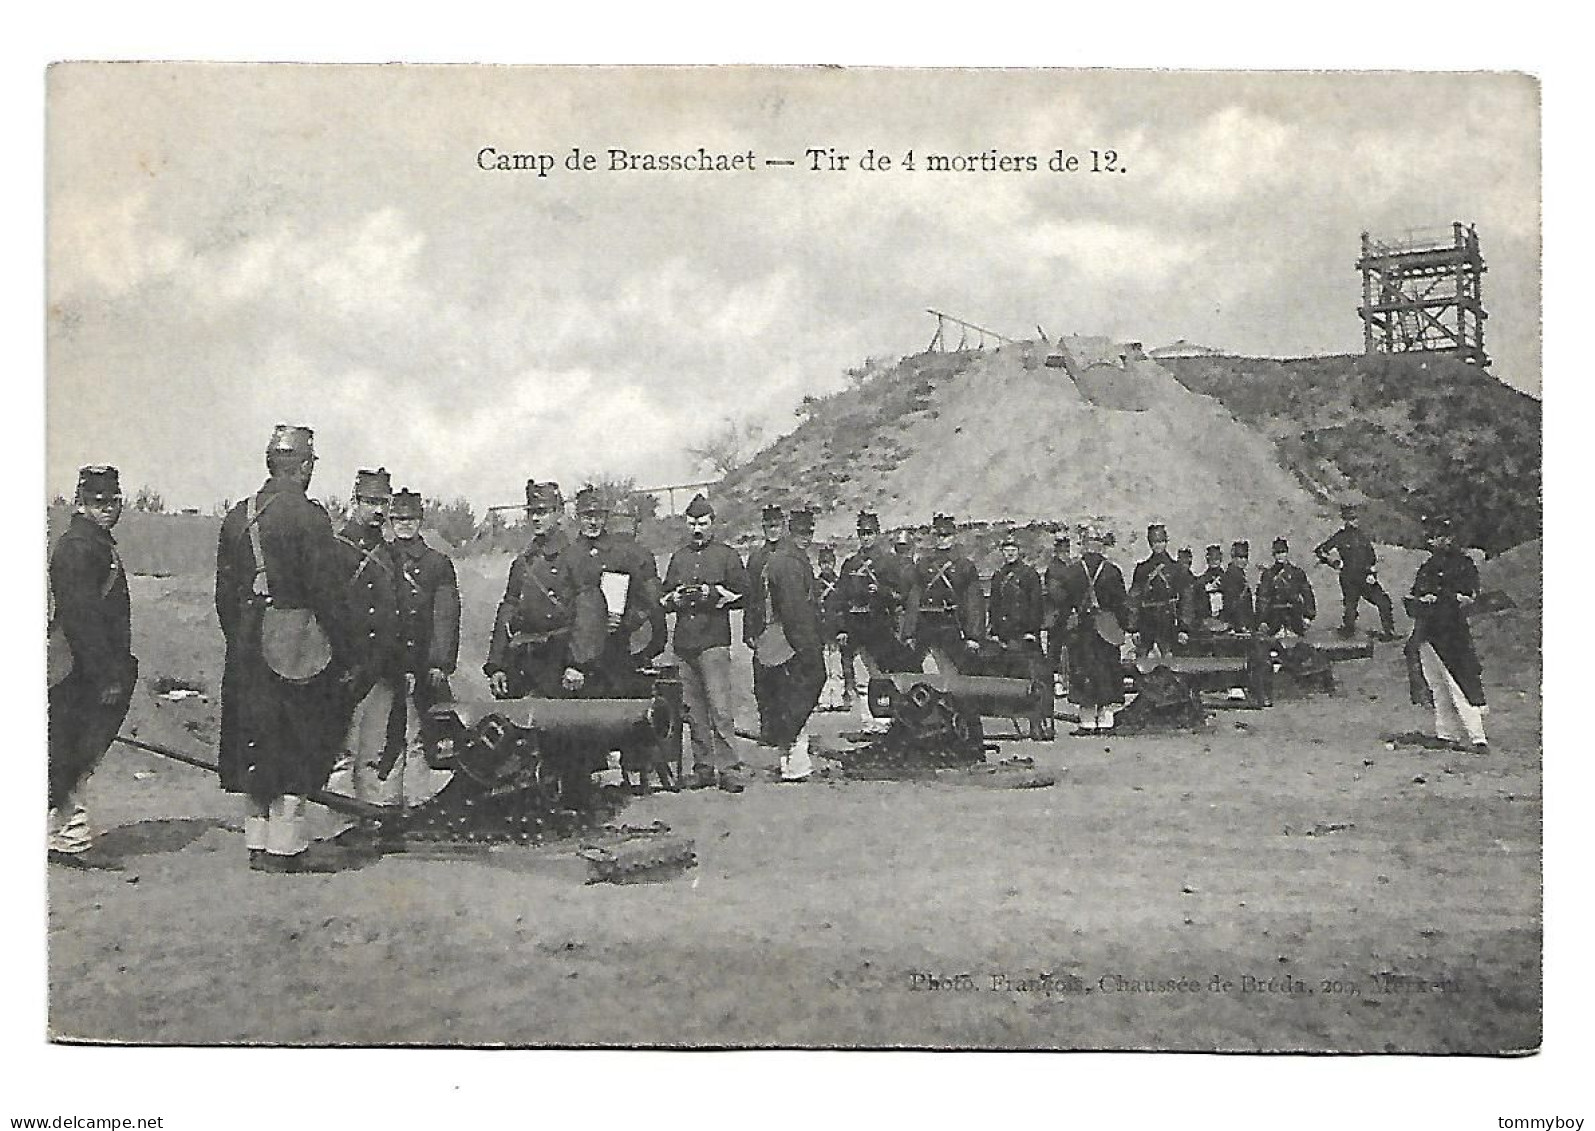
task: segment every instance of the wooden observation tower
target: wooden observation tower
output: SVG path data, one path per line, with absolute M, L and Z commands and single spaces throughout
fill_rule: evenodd
M 1486 270 L 1474 226 L 1455 222 L 1447 229 L 1408 232 L 1400 239 L 1373 238 L 1362 232 L 1362 255 L 1357 265 L 1363 280 L 1363 303 L 1358 309 L 1364 322 L 1365 353 L 1446 353 L 1484 369 L 1490 362 L 1484 348 L 1484 311 L 1481 298 L 1481 279 Z

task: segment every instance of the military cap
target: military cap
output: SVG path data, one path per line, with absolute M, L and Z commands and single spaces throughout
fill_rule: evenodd
M 539 482 L 529 479 L 526 486 L 526 497 L 528 509 L 532 511 L 557 511 L 563 507 L 563 498 L 559 485 L 555 482 Z
M 909 533 L 905 531 L 901 531 L 896 536 L 895 541 L 895 545 L 900 547 L 905 546 L 912 546 L 913 540 Z
M 864 535 L 878 534 L 881 529 L 880 521 L 878 515 L 869 511 L 859 511 L 857 518 L 857 529 L 859 534 Z
M 763 506 L 761 513 L 761 521 L 765 523 L 780 521 L 785 517 L 785 513 L 779 504 L 770 503 Z
M 1232 542 L 1231 551 L 1232 556 L 1243 558 L 1249 558 L 1249 541 L 1243 540 Z
M 807 534 L 812 534 L 815 527 L 815 517 L 813 512 L 806 507 L 792 508 L 788 515 L 788 526 L 794 533 Z
M 691 500 L 685 510 L 686 517 L 693 518 L 712 517 L 715 513 L 713 507 L 708 500 L 702 493 L 698 493 Z
M 76 490 L 76 500 L 80 503 L 109 501 L 121 497 L 118 468 L 108 465 L 90 465 L 80 468 Z
M 423 500 L 420 494 L 406 488 L 394 492 L 389 511 L 390 519 L 420 519 L 423 515 Z
M 266 451 L 267 456 L 298 456 L 313 457 L 313 431 L 310 427 L 279 424 L 274 427 Z
M 1180 549 L 1177 556 L 1178 560 L 1184 561 L 1194 560 L 1194 553 L 1191 547 L 1187 546 Z
M 1356 517 L 1357 513 L 1357 508 L 1355 504 L 1345 503 L 1339 507 L 1339 512 L 1343 519 L 1351 519 Z
M 1289 548 L 1288 541 L 1283 537 L 1277 537 L 1273 540 L 1272 547 L 1272 553 L 1288 552 Z
M 1019 541 L 1016 535 L 1011 531 L 1002 536 L 999 542 L 999 547 L 1019 547 Z
M 1159 523 L 1152 523 L 1147 528 L 1147 537 L 1149 541 L 1167 541 L 1168 537 L 1165 524 Z
M 1223 553 L 1221 545 L 1215 544 L 1206 546 L 1205 555 L 1207 559 L 1212 560 L 1221 559 Z
M 589 514 L 603 514 L 608 513 L 609 509 L 604 500 L 601 492 L 594 486 L 590 484 L 583 486 L 577 493 L 575 497 L 575 511 L 578 515 Z
M 364 469 L 357 471 L 354 487 L 354 493 L 357 498 L 388 498 L 392 496 L 391 476 L 385 468 L 380 467 L 374 470 Z
M 1060 545 L 1067 546 L 1071 545 L 1071 537 L 1069 533 L 1066 529 L 1061 529 L 1054 532 L 1052 538 L 1055 545 Z
M 1098 527 L 1088 524 L 1083 524 L 1080 529 L 1080 537 L 1082 542 L 1093 542 L 1101 544 L 1105 541 L 1104 534 Z
M 941 535 L 956 533 L 956 523 L 952 516 L 944 514 L 938 514 L 933 517 L 932 526 L 934 533 Z

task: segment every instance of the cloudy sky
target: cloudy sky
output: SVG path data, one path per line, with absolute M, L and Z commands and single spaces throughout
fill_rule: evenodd
M 48 491 L 69 492 L 80 462 L 116 462 L 129 486 L 153 484 L 173 506 L 209 507 L 258 483 L 264 442 L 275 421 L 311 423 L 323 458 L 313 492 L 345 494 L 356 467 L 385 464 L 403 485 L 477 504 L 517 501 L 526 478 L 630 475 L 649 485 L 700 476 L 685 450 L 729 416 L 785 431 L 802 396 L 839 389 L 848 366 L 925 348 L 935 306 L 1010 335 L 1105 333 L 1157 345 L 1184 338 L 1245 354 L 1292 355 L 1360 350 L 1358 236 L 1476 221 L 1486 256 L 1487 345 L 1499 378 L 1539 394 L 1539 91 L 1529 79 L 1504 75 L 1239 75 L 1053 71 L 621 70 L 268 66 L 67 65 L 50 73 L 48 128 Z M 687 154 L 754 152 L 753 172 L 609 172 L 606 150 Z M 931 154 L 1036 156 L 1037 172 L 927 172 Z M 555 156 L 549 175 L 479 169 L 482 148 Z M 1049 173 L 1057 151 L 1115 150 L 1120 173 Z M 810 146 L 853 154 L 847 171 L 809 171 Z M 868 148 L 916 169 L 857 170 Z M 573 146 L 599 157 L 592 173 L 563 168 Z

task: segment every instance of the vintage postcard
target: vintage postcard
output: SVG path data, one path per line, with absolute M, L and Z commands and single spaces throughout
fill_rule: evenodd
M 860 1048 L 1524 1054 L 1542 1043 L 1540 86 L 1526 74 L 76 63 L 47 75 L 47 457 L 51 586 L 48 1031 L 65 1043 Z

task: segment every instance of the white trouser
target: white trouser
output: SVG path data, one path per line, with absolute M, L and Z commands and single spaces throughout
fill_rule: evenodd
M 245 837 L 246 847 L 252 851 L 261 850 L 273 855 L 294 855 L 308 848 L 310 841 L 306 819 L 307 803 L 305 798 L 293 795 L 284 795 L 272 799 L 267 805 L 246 796 Z
M 1456 742 L 1465 740 L 1472 745 L 1487 745 L 1483 717 L 1484 708 L 1470 704 L 1459 686 L 1431 644 L 1425 642 L 1420 649 L 1420 659 L 1424 677 L 1431 690 L 1434 707 L 1436 736 L 1443 740 Z
M 59 807 L 50 810 L 48 816 L 48 848 L 53 851 L 74 854 L 82 853 L 92 846 L 94 835 L 90 826 L 86 809 L 79 800 L 77 791 L 73 790 L 67 794 Z
M 401 749 L 398 759 L 385 780 L 378 777 L 377 768 L 386 745 L 390 714 L 393 704 L 393 687 L 389 682 L 381 681 L 374 685 L 354 710 L 343 750 L 350 761 L 352 793 L 356 799 L 377 805 L 394 806 L 404 804 L 405 752 Z
M 1079 709 L 1081 729 L 1090 731 L 1105 730 L 1111 730 L 1114 725 L 1114 718 L 1117 709 L 1117 705 L 1105 705 L 1096 707 L 1088 706 L 1083 706 Z

